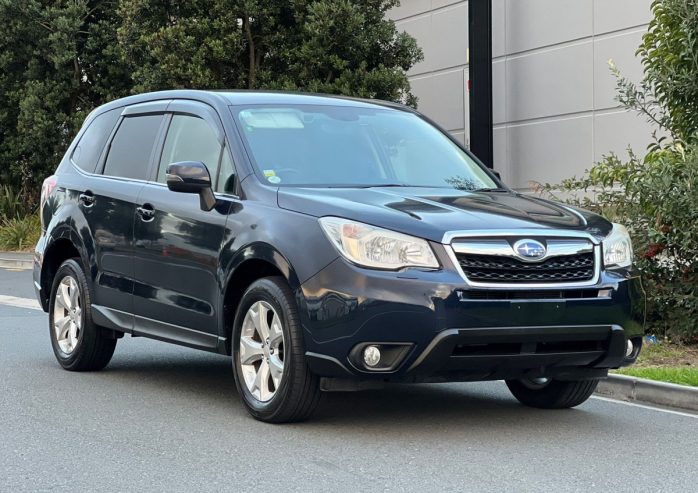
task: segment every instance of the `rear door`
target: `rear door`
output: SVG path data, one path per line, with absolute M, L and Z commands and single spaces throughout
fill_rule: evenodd
M 94 242 L 94 253 L 95 265 L 90 266 L 94 289 L 92 302 L 98 317 L 102 315 L 121 328 L 128 329 L 132 327 L 132 299 L 134 273 L 133 252 L 133 228 L 135 215 L 136 201 L 150 171 L 155 143 L 161 130 L 166 102 L 132 106 L 125 109 L 110 139 L 94 174 L 84 181 L 83 189 L 79 190 L 79 204 Z
M 214 109 L 204 104 L 190 101 L 174 101 L 168 109 L 167 129 L 157 160 L 157 167 L 150 180 L 141 191 L 138 205 L 145 213 L 138 216 L 135 223 L 135 268 L 134 313 L 136 317 L 136 331 L 149 336 L 207 349 L 214 349 L 218 343 L 217 313 L 221 289 L 218 270 L 221 245 L 227 216 L 231 202 L 226 196 L 217 195 L 217 204 L 212 211 L 201 211 L 199 195 L 173 192 L 167 188 L 165 170 L 170 163 L 185 161 L 201 161 L 207 166 L 215 188 L 218 181 L 219 169 L 228 170 L 219 187 L 231 186 L 232 161 L 225 143 L 224 133 L 217 114 Z

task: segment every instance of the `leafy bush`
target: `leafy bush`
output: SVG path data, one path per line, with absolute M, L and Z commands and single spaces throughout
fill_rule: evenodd
M 0 220 L 5 219 L 18 218 L 28 215 L 31 211 L 31 207 L 26 199 L 25 194 L 20 190 L 16 190 L 8 185 L 4 185 L 0 187 Z
M 617 77 L 618 101 L 624 106 L 642 114 L 662 131 L 648 148 L 648 153 L 643 159 L 631 151 L 625 163 L 612 153 L 593 166 L 583 178 L 571 178 L 557 185 L 546 185 L 542 187 L 554 196 L 562 192 L 565 200 L 602 214 L 627 226 L 633 238 L 637 266 L 641 270 L 648 299 L 648 331 L 687 341 L 698 341 L 698 0 L 655 0 L 652 5 L 654 17 L 638 51 L 644 67 L 644 77 L 639 86 L 628 80 L 611 64 L 612 70 Z
M 0 222 L 0 250 L 26 250 L 32 247 L 38 240 L 40 235 L 41 225 L 38 215 L 30 215 L 19 218 L 5 219 Z
M 568 179 L 556 186 L 547 186 L 550 193 L 565 192 L 568 202 L 599 213 L 612 220 L 623 223 L 630 231 L 636 256 L 636 264 L 643 274 L 644 287 L 648 295 L 648 331 L 654 333 L 662 333 L 670 337 L 690 340 L 698 337 L 698 144 L 685 149 L 680 146 L 665 147 L 649 154 L 644 160 L 632 153 L 626 163 L 613 154 L 593 167 L 585 177 Z

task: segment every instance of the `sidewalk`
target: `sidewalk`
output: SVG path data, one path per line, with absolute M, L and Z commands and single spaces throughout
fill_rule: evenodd
M 8 252 L 0 251 L 0 268 L 21 269 L 29 269 L 33 267 L 33 252 Z
M 623 375 L 611 374 L 606 380 L 602 380 L 597 389 L 596 394 L 606 397 L 619 400 L 657 405 L 693 411 L 698 411 L 698 388 Z

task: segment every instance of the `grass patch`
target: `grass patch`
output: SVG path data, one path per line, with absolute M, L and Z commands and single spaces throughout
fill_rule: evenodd
M 617 373 L 642 378 L 659 381 L 698 387 L 698 368 L 686 367 L 687 368 L 673 367 L 630 367 L 618 370 Z
M 24 217 L 18 218 L 0 220 L 0 250 L 21 251 L 30 249 L 35 245 L 39 238 L 41 231 L 41 224 L 38 215 L 29 215 Z
M 644 345 L 639 358 L 635 365 L 615 371 L 615 373 L 653 380 L 698 387 L 698 347 L 681 345 L 662 342 L 657 344 Z

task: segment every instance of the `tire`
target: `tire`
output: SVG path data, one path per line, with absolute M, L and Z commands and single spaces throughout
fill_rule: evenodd
M 562 381 L 551 379 L 544 383 L 536 383 L 530 380 L 507 380 L 506 383 L 509 389 L 516 399 L 526 406 L 545 409 L 556 409 L 571 408 L 579 405 L 586 401 L 594 392 L 600 380 L 596 379 L 573 381 Z
M 310 371 L 305 358 L 301 326 L 294 296 L 283 277 L 269 277 L 255 281 L 245 292 L 239 304 L 235 317 L 232 334 L 233 370 L 236 386 L 249 413 L 258 420 L 270 423 L 281 423 L 302 421 L 310 417 L 317 405 L 320 397 L 319 378 Z M 260 314 L 267 324 L 260 323 Z M 261 335 L 266 330 L 266 340 Z
M 62 263 L 54 278 L 50 293 L 49 312 L 49 330 L 54 354 L 60 365 L 65 369 L 71 371 L 94 371 L 103 369 L 110 361 L 114 352 L 117 340 L 104 335 L 101 328 L 94 324 L 91 315 L 91 298 L 87 280 L 82 267 L 76 259 L 69 259 Z M 58 327 L 53 322 L 60 322 L 61 318 L 68 320 Z

